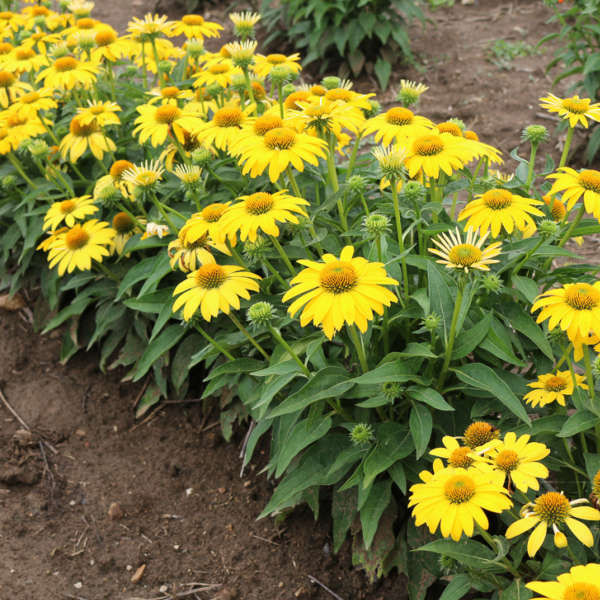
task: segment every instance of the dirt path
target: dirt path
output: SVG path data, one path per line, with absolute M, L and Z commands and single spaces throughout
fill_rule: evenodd
M 391 577 L 378 588 L 369 586 L 360 572 L 352 571 L 349 546 L 344 547 L 339 557 L 332 557 L 329 524 L 325 519 L 315 524 L 309 512 L 297 511 L 278 528 L 271 520 L 255 521 L 273 487 L 260 472 L 264 455 L 240 478 L 239 446 L 245 432 L 239 431 L 233 444 L 223 444 L 213 418 L 203 417 L 198 404 L 171 405 L 160 409 L 147 424 L 134 424 L 132 407 L 141 388 L 119 382 L 123 373 L 100 374 L 94 354 L 78 355 L 65 367 L 57 362 L 60 340 L 52 336 L 39 337 L 17 313 L 0 312 L 0 390 L 34 432 L 32 438 L 0 402 L 0 600 L 55 598 L 104 599 L 159 598 L 162 594 L 189 591 L 191 582 L 216 585 L 196 596 L 224 600 L 331 599 L 331 595 L 308 581 L 311 574 L 346 600 L 397 600 L 404 597 L 402 577 Z M 521 128 L 539 121 L 553 128 L 553 122 L 539 117 L 538 98 L 550 89 L 550 79 L 542 72 L 549 55 L 516 58 L 505 71 L 488 62 L 488 49 L 497 39 L 534 44 L 553 27 L 545 24 L 550 13 L 540 0 L 503 1 L 477 0 L 475 5 L 460 5 L 431 15 L 436 24 L 413 29 L 414 50 L 427 62 L 425 71 L 398 69 L 392 77 L 421 80 L 430 86 L 419 112 L 439 121 L 458 116 L 484 140 L 507 152 L 518 145 Z M 106 0 L 97 2 L 95 17 L 109 21 L 123 32 L 127 20 L 153 9 L 155 1 L 138 0 L 128 3 Z M 112 519 L 108 515 L 110 504 L 118 502 L 122 516 Z M 130 581 L 142 564 L 146 566 L 138 584 Z M 371 92 L 375 84 L 366 78 L 358 87 Z M 222 21 L 223 12 L 205 16 Z M 389 91 L 382 99 L 390 102 L 394 96 Z M 50 443 L 41 452 L 40 438 Z

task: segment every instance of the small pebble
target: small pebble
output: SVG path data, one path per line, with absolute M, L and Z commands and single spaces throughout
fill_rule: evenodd
M 132 565 L 127 565 L 126 568 L 127 571 L 131 571 L 133 569 Z
M 166 593 L 168 591 L 168 587 L 167 585 L 163 585 L 159 588 L 159 592 L 164 593 Z
M 108 515 L 111 520 L 118 520 L 122 518 L 123 516 L 123 512 L 118 502 L 114 502 L 110 504 L 108 511 Z
M 193 488 L 187 488 L 185 491 L 186 496 L 190 496 L 193 492 Z
M 74 585 L 75 588 L 77 589 L 81 589 L 83 586 L 82 582 L 76 582 Z

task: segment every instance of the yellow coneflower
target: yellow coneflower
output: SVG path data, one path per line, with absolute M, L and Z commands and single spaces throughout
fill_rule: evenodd
M 556 581 L 534 581 L 526 584 L 526 587 L 540 595 L 534 600 L 600 600 L 600 564 L 596 563 L 589 563 L 585 565 L 577 565 L 572 567 L 569 571 L 558 576 Z
M 195 38 L 201 40 L 205 38 L 220 37 L 220 31 L 224 30 L 220 24 L 213 22 L 206 21 L 201 15 L 193 14 L 187 14 L 182 17 L 180 21 L 175 22 L 173 30 L 173 35 L 185 35 L 186 38 Z
M 588 119 L 595 121 L 600 121 L 600 103 L 591 103 L 591 99 L 581 98 L 577 95 L 563 99 L 549 93 L 547 97 L 540 98 L 540 106 L 552 113 L 556 113 L 565 120 L 568 120 L 570 127 L 574 127 L 579 123 L 585 128 L 589 128 Z
M 43 81 L 45 87 L 70 90 L 79 85 L 88 90 L 95 82 L 100 69 L 97 65 L 90 62 L 84 62 L 77 59 L 72 56 L 64 56 L 57 59 L 51 64 L 37 75 L 36 82 Z
M 567 205 L 567 209 L 570 211 L 577 201 L 582 198 L 585 206 L 585 210 L 596 218 L 600 220 L 600 171 L 589 169 L 585 169 L 578 172 L 570 167 L 562 167 L 555 173 L 548 176 L 549 179 L 555 179 L 551 189 L 548 193 L 552 195 L 562 192 L 562 199 Z
M 0 107 L 6 108 L 19 97 L 34 90 L 29 84 L 20 80 L 11 72 L 4 70 L 0 70 Z
M 569 396 L 573 394 L 575 386 L 570 371 L 558 371 L 555 373 L 548 373 L 539 375 L 537 381 L 529 383 L 528 387 L 535 388 L 524 396 L 524 400 L 534 408 L 538 406 L 542 407 L 555 401 L 562 406 L 566 406 L 565 396 Z M 575 373 L 575 378 L 577 386 L 583 389 L 588 389 L 584 376 Z
M 194 134 L 202 128 L 205 124 L 199 115 L 187 112 L 174 104 L 162 104 L 158 106 L 151 104 L 145 104 L 135 108 L 140 114 L 135 120 L 136 127 L 133 131 L 134 136 L 139 134 L 139 140 L 142 144 L 149 140 L 154 148 L 164 143 L 170 133 L 181 143 L 185 142 L 184 130 Z
M 276 53 L 264 56 L 259 54 L 255 56 L 255 62 L 253 66 L 253 71 L 259 78 L 264 79 L 269 75 L 272 69 L 276 66 L 284 66 L 292 73 L 297 74 L 301 71 L 300 56 L 298 53 L 294 53 L 288 56 Z
M 53 89 L 43 88 L 36 91 L 31 91 L 20 96 L 11 106 L 10 110 L 16 112 L 19 116 L 24 118 L 33 117 L 37 117 L 39 112 L 49 110 L 57 107 L 57 103 L 53 97 Z
M 409 137 L 419 137 L 429 134 L 435 125 L 427 118 L 414 114 L 410 109 L 402 107 L 395 107 L 382 114 L 376 116 L 366 121 L 365 126 L 363 131 L 363 135 L 368 135 L 375 132 L 375 141 L 386 146 L 390 145 L 394 140 L 398 140 Z
M 100 127 L 104 127 L 110 125 L 120 125 L 120 120 L 116 113 L 121 111 L 121 107 L 117 103 L 109 101 L 88 101 L 88 107 L 77 107 L 77 116 L 80 124 L 85 126 L 95 122 Z
M 115 143 L 110 139 L 106 137 L 99 126 L 94 122 L 84 125 L 80 122 L 79 117 L 76 116 L 72 118 L 70 125 L 70 131 L 62 140 L 60 144 L 59 149 L 63 157 L 67 158 L 74 164 L 84 153 L 88 148 L 97 159 L 101 160 L 106 152 L 113 152 L 117 149 Z
M 201 212 L 192 215 L 180 230 L 180 234 L 186 243 L 193 243 L 207 235 L 213 240 L 218 240 L 222 239 L 222 229 L 223 218 L 230 206 L 230 202 L 224 203 L 213 203 L 203 208 Z
M 53 203 L 48 210 L 44 218 L 42 230 L 56 230 L 58 226 L 64 223 L 68 227 L 73 227 L 77 220 L 82 220 L 100 210 L 94 203 L 93 199 L 89 194 L 84 196 L 76 197 Z
M 162 15 L 147 13 L 142 20 L 134 16 L 128 24 L 127 29 L 132 35 L 137 37 L 141 40 L 148 40 L 155 39 L 162 35 L 169 37 L 176 35 L 174 31 L 176 23 L 172 21 L 168 21 L 167 15 Z
M 164 172 L 164 167 L 157 161 L 146 161 L 138 165 L 134 165 L 122 173 L 121 178 L 123 181 L 134 187 L 146 188 L 150 188 L 160 181 Z

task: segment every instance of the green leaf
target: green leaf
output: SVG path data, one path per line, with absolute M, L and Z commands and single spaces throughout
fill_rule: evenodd
M 286 375 L 292 373 L 302 374 L 303 372 L 294 360 L 289 360 L 284 362 L 273 365 L 269 367 L 254 371 L 250 374 L 257 377 L 267 377 L 275 375 Z
M 508 587 L 503 590 L 500 590 L 499 595 L 499 600 L 528 600 L 532 598 L 533 594 L 530 590 L 525 587 L 525 583 L 520 579 L 515 579 Z
M 395 382 L 418 381 L 422 379 L 408 368 L 406 359 L 399 359 L 386 362 L 367 372 L 351 380 L 354 383 L 360 385 L 370 385 L 374 384 L 379 385 L 389 382 Z
M 159 386 L 155 383 L 151 383 L 147 388 L 143 396 L 137 406 L 135 414 L 135 418 L 139 418 L 143 416 L 151 407 L 155 405 L 160 401 L 162 394 Z
M 543 331 L 530 315 L 524 312 L 520 306 L 516 304 L 509 304 L 504 308 L 504 313 L 507 317 L 512 327 L 519 333 L 523 334 L 533 342 L 550 360 L 554 360 L 553 351 Z
M 534 280 L 526 277 L 520 276 L 513 276 L 512 281 L 515 287 L 523 296 L 528 303 L 532 304 L 540 292 L 538 283 Z
M 463 573 L 452 576 L 450 583 L 446 587 L 441 595 L 440 594 L 439 600 L 459 600 L 465 596 L 470 590 L 472 586 L 469 576 Z
M 138 298 L 130 298 L 123 301 L 123 304 L 129 308 L 137 311 L 149 313 L 160 313 L 165 304 L 172 302 L 173 287 L 166 289 L 161 289 L 155 292 L 141 296 Z
M 377 476 L 398 461 L 409 455 L 414 447 L 411 438 L 404 425 L 397 423 L 390 422 L 381 424 L 377 427 L 376 434 L 377 444 L 365 459 L 363 466 L 364 477 L 362 487 L 365 489 L 370 486 Z
M 392 70 L 392 64 L 381 57 L 378 57 L 377 61 L 375 62 L 374 69 L 376 75 L 380 86 L 382 90 L 386 90 L 388 85 Z
M 432 415 L 429 409 L 421 404 L 417 403 L 413 403 L 409 418 L 409 422 L 410 432 L 414 441 L 417 459 L 423 455 L 427 449 L 431 436 L 433 425 Z
M 391 496 L 391 479 L 377 482 L 373 485 L 369 495 L 360 512 L 360 518 L 362 529 L 363 540 L 366 549 L 369 549 L 376 533 L 380 518 L 390 502 Z
M 579 410 L 570 416 L 564 424 L 561 430 L 557 435 L 557 436 L 562 438 L 571 437 L 578 433 L 592 429 L 600 422 L 600 418 L 589 411 L 585 410 Z
M 469 354 L 474 351 L 477 346 L 484 340 L 488 333 L 492 323 L 492 313 L 486 312 L 482 319 L 478 321 L 471 329 L 462 333 L 459 337 L 458 342 L 453 349 L 452 360 L 458 360 L 465 357 Z
M 178 344 L 171 366 L 171 380 L 175 389 L 179 392 L 189 375 L 191 357 L 194 353 L 195 349 L 204 344 L 204 339 L 199 334 L 193 333 L 186 337 L 183 341 Z
M 490 548 L 476 541 L 469 539 L 462 539 L 458 542 L 448 539 L 439 539 L 425 545 L 416 549 L 416 551 L 423 552 L 432 552 L 455 559 L 462 565 L 474 569 L 480 569 L 486 571 L 502 571 L 505 569 L 500 565 L 494 564 L 495 554 Z
M 281 404 L 272 410 L 269 414 L 269 418 L 289 414 L 303 409 L 320 400 L 342 395 L 342 394 L 354 386 L 355 380 L 349 380 L 347 371 L 341 367 L 331 366 L 323 369 L 314 374 L 307 382 L 304 386 L 284 400 Z
M 357 509 L 356 490 L 351 489 L 343 491 L 336 490 L 333 494 L 332 501 L 333 539 L 333 553 L 337 554 L 346 537 L 348 531 L 355 517 Z
M 256 371 L 264 366 L 264 361 L 255 359 L 243 358 L 229 361 L 212 370 L 204 379 L 205 382 L 224 374 L 245 373 Z
M 179 325 L 172 325 L 166 329 L 153 341 L 149 344 L 143 354 L 140 358 L 133 372 L 133 376 L 132 381 L 137 381 L 143 377 L 157 360 L 167 352 L 182 338 L 186 331 L 185 328 Z
M 438 410 L 445 411 L 454 411 L 455 409 L 444 399 L 442 395 L 433 388 L 415 386 L 409 388 L 407 391 L 408 396 L 418 401 L 429 405 Z
M 447 276 L 433 262 L 429 261 L 427 265 L 428 291 L 431 304 L 431 311 L 436 313 L 441 316 L 443 327 L 443 335 L 444 345 L 446 345 L 448 340 L 448 334 L 450 329 L 455 302 L 447 281 Z
M 458 368 L 453 369 L 460 380 L 476 389 L 486 391 L 499 400 L 504 406 L 525 423 L 530 424 L 531 421 L 522 403 L 515 395 L 506 383 L 488 366 L 480 363 L 471 363 Z
M 154 270 L 157 260 L 156 256 L 152 256 L 143 259 L 136 264 L 129 270 L 120 283 L 115 300 L 119 300 L 131 287 L 140 281 L 147 279 Z
M 290 463 L 302 450 L 315 441 L 320 439 L 328 432 L 332 425 L 332 419 L 328 416 L 327 418 L 311 419 L 305 419 L 297 423 L 284 441 L 283 447 L 277 461 L 277 466 L 275 476 L 280 477 Z

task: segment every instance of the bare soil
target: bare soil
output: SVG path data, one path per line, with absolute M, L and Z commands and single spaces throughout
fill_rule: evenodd
M 239 447 L 246 431 L 237 431 L 233 443 L 223 443 L 214 415 L 203 415 L 199 403 L 165 404 L 146 421 L 134 422 L 133 409 L 142 387 L 121 382 L 122 372 L 100 373 L 94 353 L 79 354 L 65 366 L 58 362 L 60 342 L 55 334 L 43 336 L 34 333 L 25 313 L 0 311 L 0 391 L 28 427 L 23 426 L 0 400 L 0 600 L 34 600 L 52 598 L 134 600 L 167 598 L 206 586 L 204 590 L 183 597 L 224 600 L 332 599 L 332 595 L 308 579 L 313 576 L 345 600 L 397 600 L 405 597 L 404 578 L 395 576 L 371 586 L 360 572 L 352 569 L 349 544 L 335 558 L 331 554 L 330 524 L 325 517 L 316 524 L 308 511 L 299 509 L 281 524 L 256 519 L 275 485 L 260 473 L 266 454 L 260 451 L 254 464 L 240 477 Z M 540 111 L 537 100 L 550 89 L 551 78 L 543 72 L 550 55 L 538 54 L 513 60 L 506 71 L 489 62 L 488 48 L 496 39 L 533 44 L 556 26 L 545 24 L 551 13 L 540 0 L 503 1 L 477 0 L 474 5 L 458 5 L 430 14 L 432 21 L 425 29 L 415 25 L 410 36 L 424 71 L 396 65 L 391 88 L 402 78 L 422 81 L 431 87 L 421 102 L 420 113 L 438 121 L 458 116 L 484 140 L 507 153 L 519 145 L 521 128 L 536 121 L 554 128 L 555 123 Z M 94 15 L 124 30 L 129 19 L 155 9 L 155 1 L 136 0 L 132 2 L 98 1 Z M 207 12 L 204 17 L 224 22 L 225 5 Z M 364 92 L 377 88 L 367 76 L 356 85 Z M 385 102 L 393 101 L 392 90 L 382 95 Z M 558 148 L 548 146 L 544 150 L 557 156 Z M 131 580 L 145 566 L 138 583 Z M 554 93 L 565 93 L 566 83 Z

